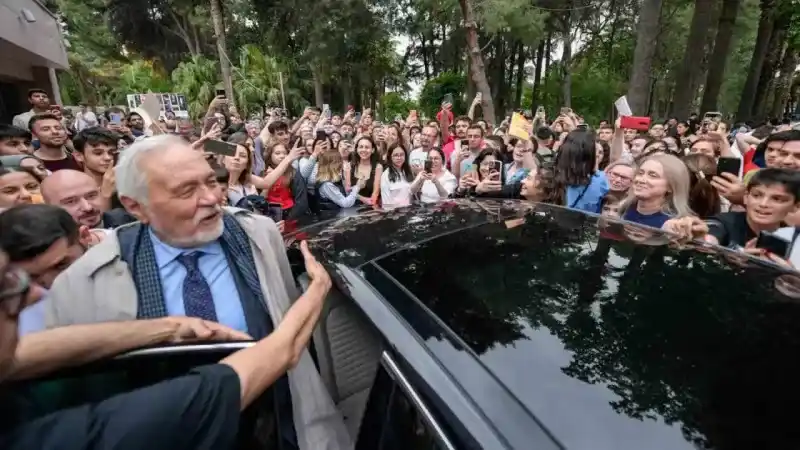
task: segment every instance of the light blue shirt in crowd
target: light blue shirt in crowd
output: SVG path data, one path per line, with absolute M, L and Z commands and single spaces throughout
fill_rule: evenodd
M 591 213 L 600 213 L 600 204 L 602 199 L 609 192 L 609 184 L 605 172 L 601 171 L 596 171 L 591 178 L 588 187 L 585 185 L 571 185 L 567 187 L 566 194 L 566 205 L 567 207 Z
M 22 310 L 19 316 L 18 329 L 18 336 L 23 336 L 32 333 L 42 331 L 46 329 L 45 322 L 45 305 L 48 300 L 46 292 L 39 301 L 33 304 L 28 306 Z
M 155 257 L 161 280 L 164 300 L 168 315 L 173 316 L 186 316 L 183 295 L 183 282 L 187 274 L 185 267 L 177 260 L 178 256 L 198 251 L 203 252 L 198 264 L 201 273 L 210 287 L 217 317 L 219 323 L 239 331 L 248 332 L 244 312 L 235 282 L 225 254 L 219 242 L 215 241 L 198 248 L 184 249 L 172 247 L 157 238 L 151 231 L 150 236 L 154 245 Z

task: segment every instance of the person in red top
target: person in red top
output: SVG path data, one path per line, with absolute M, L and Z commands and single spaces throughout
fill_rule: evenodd
M 295 219 L 307 213 L 309 209 L 306 182 L 291 163 L 282 164 L 289 154 L 288 148 L 280 143 L 275 143 L 267 148 L 264 157 L 268 172 L 278 169 L 284 173 L 276 180 L 264 195 L 270 205 L 280 205 L 282 219 Z
M 451 155 L 456 149 L 456 143 L 467 138 L 467 130 L 472 124 L 472 120 L 466 116 L 460 116 L 455 119 L 455 137 L 450 137 L 449 142 L 445 144 L 442 148 L 446 158 L 448 169 L 450 168 L 450 163 Z M 449 129 L 448 134 L 449 136 Z

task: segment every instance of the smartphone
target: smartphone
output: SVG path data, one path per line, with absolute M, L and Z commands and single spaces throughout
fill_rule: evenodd
M 356 112 L 354 116 L 354 120 L 357 122 L 359 122 L 361 119 L 362 114 L 360 112 Z
M 478 166 L 477 165 L 473 163 L 474 164 L 469 164 L 468 167 L 467 171 L 472 172 L 477 172 L 478 168 Z
M 109 118 L 110 116 L 110 123 L 114 125 L 120 125 L 122 120 L 122 115 L 118 113 L 110 113 Z
M 537 107 L 536 112 L 537 115 L 542 115 L 546 112 L 545 111 L 544 107 L 540 105 L 540 106 Z
M 560 114 L 563 115 L 568 115 L 573 112 L 572 111 L 571 108 L 567 107 L 562 107 L 560 110 Z
M 237 146 L 238 145 L 218 140 L 208 140 L 203 143 L 204 151 L 215 154 L 219 155 L 228 156 L 234 156 L 237 150 Z
M 216 89 L 215 94 L 217 97 L 221 97 L 220 96 L 224 98 L 226 97 L 225 89 L 224 88 L 222 89 Z
M 469 146 L 469 140 L 467 139 L 462 139 L 460 144 L 462 148 L 468 148 Z
M 501 173 L 502 171 L 502 161 L 496 160 L 493 162 L 492 168 L 490 169 L 490 173 L 492 172 L 496 172 Z
M 317 130 L 316 135 L 316 139 L 319 140 L 325 140 L 327 137 L 327 133 L 323 130 Z
M 322 111 L 325 116 L 329 121 L 332 115 L 329 104 L 324 104 L 323 107 Z
M 453 94 L 449 93 L 445 95 L 443 99 L 443 103 L 448 103 L 451 105 L 453 105 Z
M 428 160 L 427 159 L 424 163 L 424 171 L 427 173 L 431 173 L 432 171 L 432 161 Z
M 620 127 L 624 129 L 633 129 L 639 131 L 648 131 L 650 126 L 651 121 L 650 117 L 623 116 L 620 119 Z
M 756 247 L 765 250 L 782 258 L 786 258 L 788 254 L 790 243 L 789 241 L 766 231 L 760 232 L 756 242 Z
M 720 157 L 717 163 L 717 175 L 721 175 L 723 173 L 729 173 L 734 175 L 738 177 L 740 172 L 741 163 L 741 159 L 733 157 Z

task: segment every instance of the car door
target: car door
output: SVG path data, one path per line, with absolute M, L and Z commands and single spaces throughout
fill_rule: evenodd
M 436 409 L 434 405 L 426 400 L 422 390 L 415 386 L 413 380 L 391 352 L 385 350 L 381 356 L 381 362 L 371 389 L 366 411 L 359 432 L 356 450 L 450 450 L 468 448 L 448 426 Z
M 116 357 L 98 361 L 84 366 L 62 370 L 39 378 L 4 384 L 1 400 L 4 406 L 0 415 L 0 432 L 11 430 L 14 426 L 57 411 L 85 404 L 98 402 L 120 394 L 183 375 L 195 367 L 214 364 L 234 352 L 253 345 L 253 342 L 225 342 L 154 347 L 132 351 Z M 282 449 L 276 418 L 272 388 L 241 414 L 237 449 L 245 450 L 254 449 L 265 450 Z

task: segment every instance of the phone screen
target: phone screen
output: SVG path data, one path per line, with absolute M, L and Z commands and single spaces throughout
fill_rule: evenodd
M 447 94 L 444 96 L 443 103 L 448 103 L 452 105 L 453 103 L 453 95 L 451 94 Z
M 121 114 L 117 113 L 111 113 L 110 116 L 110 120 L 111 124 L 119 125 L 121 122 L 122 118 Z
M 464 148 L 468 148 L 469 146 L 469 141 L 468 139 L 465 139 L 461 140 L 461 147 Z
M 496 160 L 494 162 L 493 160 L 493 165 L 491 171 L 500 173 L 501 171 L 502 173 L 502 161 Z
M 424 171 L 428 173 L 431 173 L 432 171 L 432 161 L 428 160 L 427 159 L 424 163 Z

